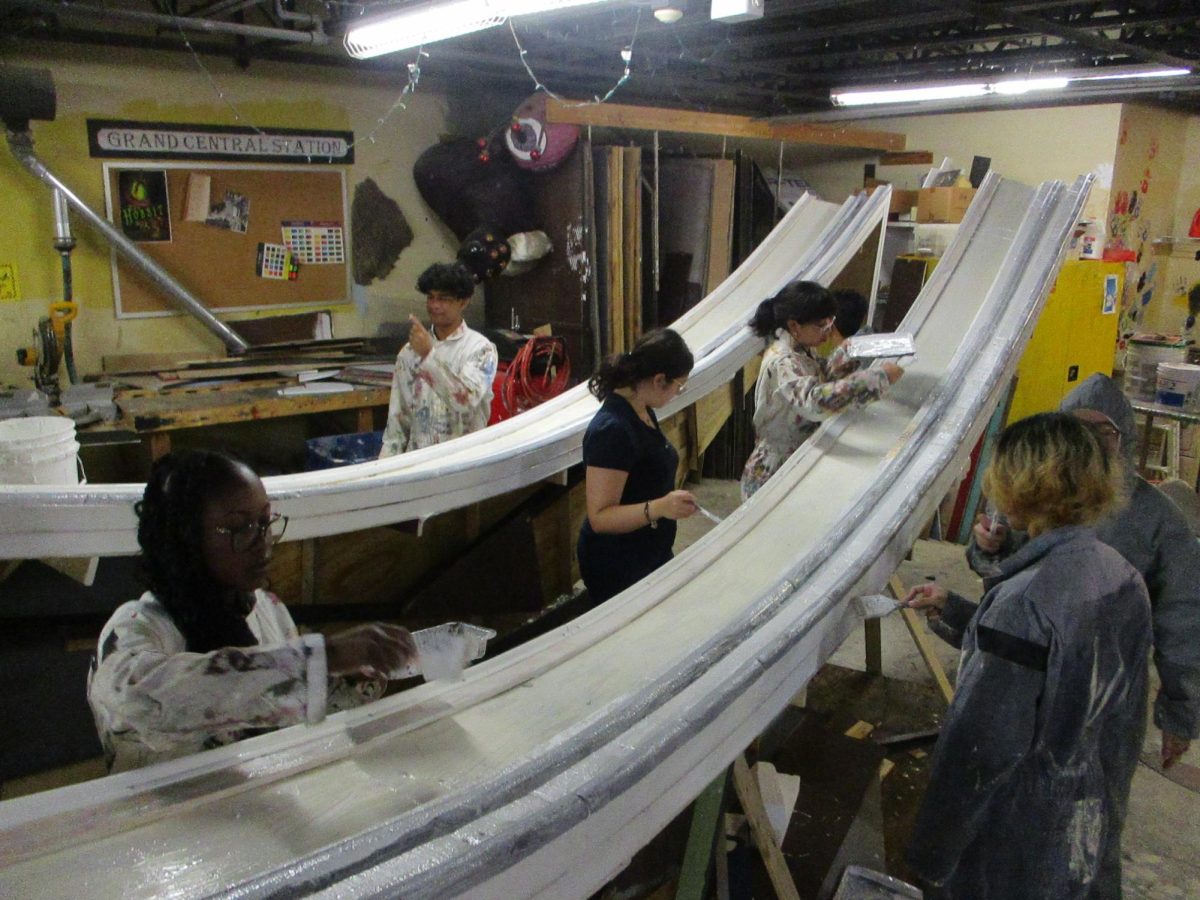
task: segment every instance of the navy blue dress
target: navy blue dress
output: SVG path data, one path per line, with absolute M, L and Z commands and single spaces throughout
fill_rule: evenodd
M 673 490 L 679 457 L 677 452 L 660 430 L 652 409 L 650 415 L 655 424 L 651 427 L 643 422 L 626 399 L 614 393 L 607 397 L 589 425 L 583 440 L 583 465 L 627 472 L 628 476 L 620 500 L 621 505 L 640 504 L 663 496 Z M 593 604 L 599 604 L 635 583 L 671 559 L 677 522 L 666 518 L 660 519 L 654 529 L 646 525 L 632 532 L 621 534 L 597 534 L 585 517 L 577 545 L 580 571 Z

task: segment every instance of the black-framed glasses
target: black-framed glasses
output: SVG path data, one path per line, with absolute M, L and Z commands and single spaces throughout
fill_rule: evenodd
M 268 518 L 236 527 L 217 526 L 214 530 L 220 533 L 229 535 L 232 550 L 239 553 L 248 550 L 269 534 L 273 543 L 279 541 L 285 532 L 289 517 L 276 513 Z

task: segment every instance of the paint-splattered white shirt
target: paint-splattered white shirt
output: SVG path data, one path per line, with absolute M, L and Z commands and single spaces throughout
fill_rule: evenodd
M 498 357 L 496 345 L 464 323 L 444 340 L 440 340 L 431 332 L 433 348 L 423 361 L 407 343 L 398 354 L 380 458 L 387 457 L 439 443 L 484 428 L 490 415 L 493 382 L 497 369 Z
M 379 690 L 328 678 L 323 635 L 300 635 L 286 607 L 272 594 L 259 590 L 246 622 L 258 641 L 256 646 L 225 648 L 206 653 L 187 652 L 185 639 L 169 614 L 150 592 L 119 607 L 102 630 L 88 683 L 88 698 L 111 772 L 119 772 L 221 746 L 258 733 L 295 724 L 320 722 L 328 711 L 360 705 Z

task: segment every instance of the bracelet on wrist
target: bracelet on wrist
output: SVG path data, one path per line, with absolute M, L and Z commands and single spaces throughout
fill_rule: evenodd
M 650 512 L 650 501 L 645 501 L 643 508 L 643 513 L 650 528 L 657 528 L 658 524 L 658 520 L 652 518 Z

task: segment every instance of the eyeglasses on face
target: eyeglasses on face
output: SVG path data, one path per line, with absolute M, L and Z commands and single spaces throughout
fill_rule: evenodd
M 1109 423 L 1099 422 L 1084 422 L 1098 437 L 1120 439 L 1121 433 L 1117 427 Z
M 688 377 L 680 377 L 671 380 L 670 384 L 675 386 L 677 393 L 682 393 L 686 387 L 688 381 Z
M 243 552 L 254 546 L 269 534 L 272 543 L 277 542 L 285 532 L 289 517 L 276 513 L 267 518 L 236 527 L 217 526 L 215 531 L 229 536 L 231 548 L 234 552 Z

